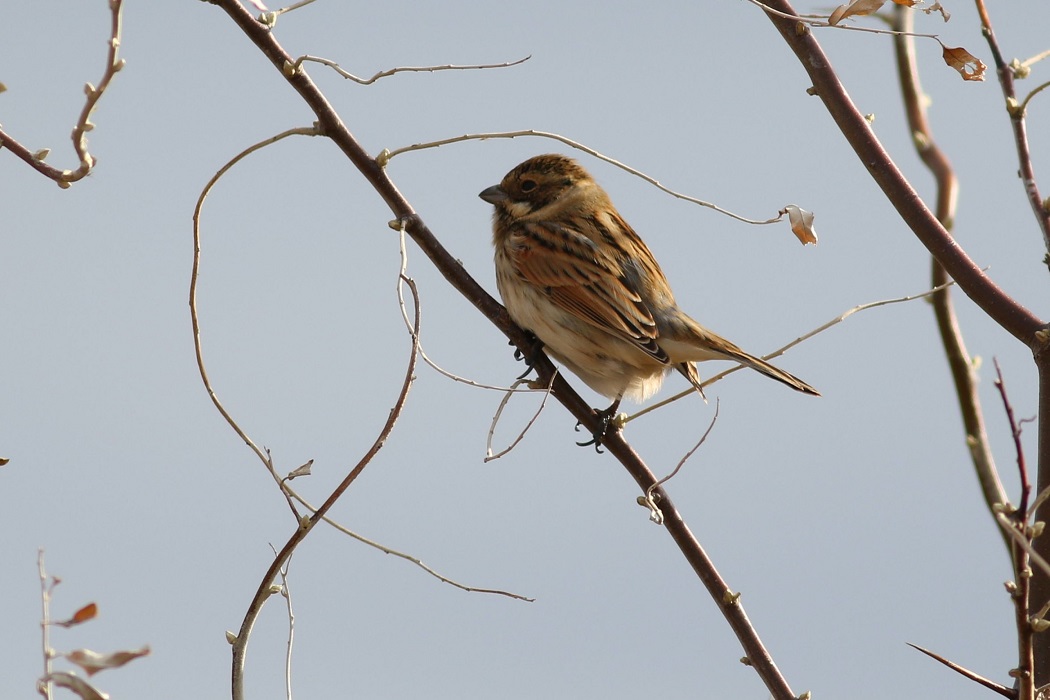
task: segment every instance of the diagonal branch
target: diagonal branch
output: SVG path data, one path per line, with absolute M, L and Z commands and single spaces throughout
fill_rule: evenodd
M 811 92 L 819 97 L 854 151 L 904 221 L 920 241 L 941 264 L 969 297 L 998 324 L 1036 353 L 1048 344 L 1037 334 L 1046 324 L 1000 289 L 970 258 L 928 208 L 885 150 L 861 112 L 856 107 L 835 73 L 828 58 L 808 26 L 801 21 L 767 13 L 768 17 L 794 52 L 812 81 Z M 776 11 L 789 15 L 796 15 L 788 0 L 770 0 L 766 4 Z
M 264 26 L 260 24 L 235 0 L 211 0 L 225 11 L 243 32 L 271 62 L 314 112 L 325 133 L 345 154 L 386 203 L 408 233 L 446 279 L 524 352 L 532 345 L 525 333 L 511 321 L 505 309 L 482 288 L 440 243 L 376 161 L 363 148 L 349 131 L 322 93 L 304 72 L 284 71 L 294 61 Z M 795 695 L 763 645 L 742 607 L 738 595 L 731 592 L 663 489 L 658 487 L 653 492 L 665 517 L 665 526 L 723 613 L 744 649 L 748 659 L 776 700 L 792 700 Z M 599 416 L 569 385 L 546 357 L 541 355 L 534 364 L 541 382 L 552 382 L 554 396 L 592 433 L 599 429 Z M 655 476 L 618 431 L 603 437 L 603 446 L 622 463 L 644 492 L 657 481 Z M 235 684 L 239 687 L 243 670 L 243 655 L 235 665 Z

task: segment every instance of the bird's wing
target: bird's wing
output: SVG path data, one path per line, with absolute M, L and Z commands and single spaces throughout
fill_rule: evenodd
M 600 245 L 583 233 L 558 224 L 530 222 L 517 226 L 506 242 L 505 248 L 516 270 L 525 281 L 541 290 L 557 306 L 584 321 L 614 336 L 630 342 L 662 363 L 669 363 L 668 355 L 656 342 L 658 331 L 651 312 L 637 289 L 638 276 L 630 273 L 615 247 Z

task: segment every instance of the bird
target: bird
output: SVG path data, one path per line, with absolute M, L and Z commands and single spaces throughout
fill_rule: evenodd
M 818 391 L 802 380 L 741 349 L 737 345 L 705 328 L 679 308 L 666 277 L 649 248 L 616 209 L 607 193 L 576 160 L 557 153 L 531 157 L 509 171 L 499 184 L 484 189 L 478 197 L 493 205 L 493 245 L 497 287 L 511 320 L 537 338 L 548 355 L 614 404 L 602 412 L 606 425 L 624 397 L 640 403 L 655 394 L 670 370 L 678 370 L 703 397 L 703 389 L 695 362 L 726 359 L 744 365 L 805 394 L 820 396 Z

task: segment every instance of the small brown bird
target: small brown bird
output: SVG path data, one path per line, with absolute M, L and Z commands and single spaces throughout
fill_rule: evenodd
M 496 185 L 481 191 L 480 198 L 494 205 L 493 232 L 497 286 L 512 320 L 539 338 L 552 358 L 564 365 L 594 390 L 615 401 L 605 413 L 611 417 L 624 396 L 640 402 L 656 393 L 670 369 L 677 369 L 703 395 L 695 361 L 730 360 L 746 365 L 805 394 L 820 395 L 814 388 L 701 326 L 678 308 L 667 279 L 649 249 L 614 207 L 608 195 L 578 163 L 568 157 L 553 154 L 533 157 L 514 168 Z

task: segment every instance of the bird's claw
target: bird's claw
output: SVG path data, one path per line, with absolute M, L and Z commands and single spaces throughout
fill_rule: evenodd
M 543 344 L 532 333 L 527 333 L 531 342 L 531 346 L 527 353 L 524 352 L 519 348 L 515 346 L 514 357 L 516 361 L 524 361 L 526 365 L 525 371 L 517 377 L 518 381 L 524 379 L 527 375 L 531 373 L 537 360 L 543 348 Z
M 619 402 L 618 401 L 607 409 L 603 410 L 594 410 L 599 422 L 599 429 L 592 434 L 592 439 L 586 442 L 577 442 L 576 444 L 582 447 L 594 445 L 595 451 L 599 454 L 605 453 L 601 448 L 604 437 L 611 427 L 615 431 L 622 428 L 622 423 L 616 420 L 617 411 Z M 581 422 L 577 422 L 574 430 L 578 432 L 582 424 Z

